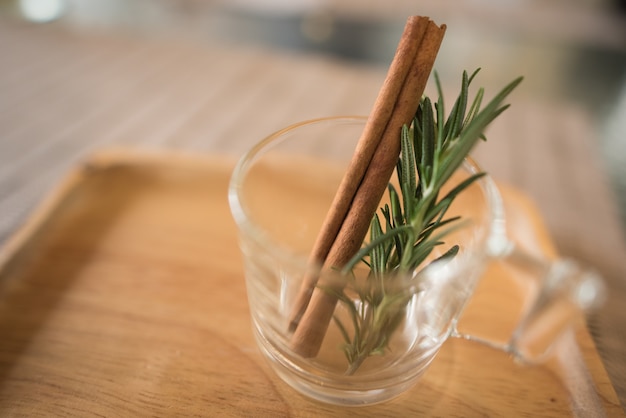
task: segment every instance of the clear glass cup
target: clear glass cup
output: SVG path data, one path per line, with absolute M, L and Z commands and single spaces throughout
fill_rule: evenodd
M 445 262 L 435 262 L 407 277 L 393 277 L 388 280 L 404 299 L 398 311 L 399 319 L 385 349 L 352 368 L 344 352 L 345 336 L 354 337 L 353 313 L 368 306 L 367 300 L 362 300 L 366 281 L 360 277 L 362 269 L 356 269 L 351 278 L 310 263 L 309 254 L 365 124 L 366 117 L 333 117 L 308 121 L 292 125 L 265 138 L 243 156 L 234 170 L 229 189 L 229 199 L 233 216 L 238 226 L 253 330 L 259 346 L 277 374 L 286 382 L 301 393 L 324 402 L 343 405 L 363 405 L 381 402 L 395 397 L 414 385 L 434 358 L 442 344 L 450 337 L 471 339 L 508 352 L 520 361 L 537 362 L 545 359 L 554 343 L 583 313 L 602 299 L 603 285 L 597 274 L 580 269 L 573 261 L 541 259 L 517 247 L 507 235 L 502 197 L 490 176 L 483 176 L 457 197 L 447 214 L 462 216 L 462 225 L 445 237 L 446 242 L 460 245 L 459 254 Z M 501 343 L 458 332 L 457 323 L 488 262 L 494 258 L 513 264 L 535 282 L 537 290 L 534 300 L 525 311 L 507 342 Z M 339 283 L 348 299 L 338 301 L 318 354 L 313 357 L 303 357 L 293 350 L 290 322 L 304 278 L 311 275 L 318 277 L 317 291 L 325 291 L 327 285 Z M 450 188 L 481 169 L 469 157 L 449 182 Z M 429 257 L 432 261 L 444 253 L 450 246 L 440 246 Z

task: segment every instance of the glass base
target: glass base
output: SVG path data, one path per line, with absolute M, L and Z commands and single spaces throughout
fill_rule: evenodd
M 366 406 L 380 403 L 394 399 L 415 385 L 435 356 L 436 349 L 429 355 L 416 367 L 390 378 L 377 380 L 369 378 L 358 379 L 351 382 L 348 378 L 344 379 L 337 378 L 336 381 L 331 378 L 320 376 L 303 369 L 278 351 L 255 329 L 255 336 L 262 353 L 276 374 L 286 383 L 300 393 L 310 398 L 329 404 L 350 407 Z
M 294 378 L 293 374 L 290 373 L 272 363 L 272 367 L 279 377 L 290 386 L 300 393 L 308 397 L 324 403 L 340 406 L 353 407 L 366 406 L 385 402 L 394 399 L 416 384 L 417 378 L 399 385 L 380 389 L 362 390 L 351 390 L 330 388 L 311 383 L 301 379 Z

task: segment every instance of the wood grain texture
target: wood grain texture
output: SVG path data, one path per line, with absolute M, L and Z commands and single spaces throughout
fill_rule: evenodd
M 275 377 L 257 349 L 252 336 L 235 228 L 225 197 L 233 161 L 212 158 L 114 153 L 94 157 L 67 181 L 63 187 L 0 252 L 0 416 L 347 416 L 516 416 L 624 416 L 592 341 L 584 327 L 576 335 L 577 344 L 565 340 L 556 359 L 543 367 L 517 366 L 504 354 L 464 340 L 448 340 L 430 369 L 416 387 L 392 402 L 365 408 L 345 409 L 323 405 L 300 396 Z M 508 278 L 506 269 L 498 265 L 490 267 L 462 325 L 476 330 L 488 322 L 485 332 L 497 332 L 497 318 L 506 318 L 515 305 L 497 296 Z M 511 207 L 510 216 L 522 240 L 537 241 L 545 253 L 554 249 L 530 201 L 510 188 L 505 188 L 505 198 Z
M 201 30 L 202 40 L 181 39 L 178 30 L 173 40 L 121 32 L 70 30 L 62 25 L 37 25 L 14 22 L 4 16 L 0 17 L 0 128 L 0 242 L 4 242 L 26 218 L 40 200 L 83 156 L 103 147 L 118 146 L 145 148 L 156 147 L 188 152 L 240 154 L 263 136 L 291 123 L 322 116 L 367 114 L 385 77 L 384 68 L 339 60 L 316 54 L 293 54 L 275 50 L 217 42 Z M 507 181 L 531 197 L 540 210 L 559 252 L 600 269 L 611 290 L 606 304 L 588 323 L 621 400 L 626 405 L 626 309 L 622 309 L 626 298 L 626 247 L 618 210 L 598 149 L 601 139 L 591 114 L 581 104 L 564 97 L 553 97 L 544 83 L 562 78 L 564 68 L 576 68 L 561 60 L 545 59 L 568 53 L 561 47 L 531 48 L 503 38 L 503 48 L 490 48 L 478 43 L 470 62 L 466 54 L 455 54 L 455 48 L 441 49 L 438 70 L 448 74 L 444 87 L 446 97 L 455 98 L 460 70 L 481 67 L 480 84 L 493 93 L 524 69 L 524 88 L 516 92 L 512 107 L 490 126 L 487 143 L 478 146 L 474 154 L 480 165 L 497 179 Z M 431 1 L 428 6 L 439 10 L 450 6 Z M 432 83 L 426 93 L 437 94 Z M 399 12 L 404 17 L 416 11 Z M 615 158 L 626 153 L 614 151 Z M 584 90 L 595 91 L 594 84 Z

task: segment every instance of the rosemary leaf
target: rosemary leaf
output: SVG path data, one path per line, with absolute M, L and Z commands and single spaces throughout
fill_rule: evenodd
M 423 97 L 411 125 L 403 127 L 400 137 L 401 153 L 396 168 L 399 190 L 390 183 L 388 189 L 389 203 L 380 208 L 382 220 L 377 213 L 371 220 L 369 240 L 344 267 L 342 273 L 350 275 L 358 264 L 362 263 L 370 269 L 366 285 L 359 285 L 356 280 L 351 280 L 359 299 L 355 300 L 343 290 L 338 292 L 329 288 L 322 288 L 334 295 L 347 309 L 353 327 L 346 327 L 337 316 L 335 321 L 345 342 L 342 348 L 348 362 L 347 375 L 354 374 L 369 356 L 385 354 L 396 330 L 405 318 L 407 305 L 413 296 L 406 287 L 398 284 L 398 280 L 420 281 L 423 276 L 419 273 L 428 265 L 427 260 L 435 258 L 433 262 L 444 262 L 456 256 L 461 249 L 456 243 L 436 258 L 432 255 L 435 248 L 445 244 L 445 239 L 453 231 L 465 225 L 465 221 L 459 217 L 446 217 L 447 210 L 458 196 L 485 173 L 476 173 L 461 181 L 440 197 L 442 187 L 460 166 L 478 140 L 485 137 L 484 132 L 488 125 L 507 108 L 502 102 L 522 81 L 521 76 L 508 84 L 482 109 L 484 90 L 480 87 L 469 105 L 469 88 L 479 69 L 470 74 L 463 72 L 460 92 L 447 118 L 445 114 L 443 91 L 439 77 L 435 71 L 435 80 L 439 97 L 434 103 L 427 97 Z M 412 283 L 411 289 L 420 289 L 419 283 Z

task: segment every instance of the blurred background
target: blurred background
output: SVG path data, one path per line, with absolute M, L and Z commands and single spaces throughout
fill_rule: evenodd
M 524 93 L 556 105 L 579 106 L 591 117 L 598 151 L 621 210 L 622 223 L 626 225 L 626 8 L 625 0 L 511 0 L 501 1 L 479 0 L 450 0 L 443 2 L 392 0 L 364 5 L 353 0 L 0 0 L 0 11 L 8 21 L 20 21 L 63 28 L 76 34 L 112 33 L 132 37 L 187 42 L 200 45 L 217 41 L 242 46 L 280 49 L 299 54 L 322 54 L 384 70 L 390 61 L 407 15 L 422 14 L 449 25 L 445 42 L 435 67 L 445 81 L 455 83 L 462 69 L 485 68 L 489 85 L 500 86 L 520 74 L 525 76 Z M 19 56 L 19 44 L 8 45 Z M 5 52 L 5 61 L 14 58 Z
M 447 91 L 454 95 L 463 70 L 483 69 L 477 81 L 492 93 L 520 74 L 526 76 L 523 84 L 513 97 L 514 105 L 493 128 L 494 145 L 476 151 L 485 168 L 501 181 L 509 182 L 527 192 L 539 205 L 560 252 L 598 267 L 610 283 L 611 293 L 607 306 L 589 325 L 623 404 L 626 397 L 626 315 L 621 307 L 626 299 L 626 3 L 622 0 L 388 0 L 381 2 L 341 0 L 0 0 L 0 242 L 4 241 L 61 176 L 80 159 L 99 148 L 112 145 L 152 147 L 238 155 L 264 135 L 298 120 L 338 114 L 367 114 L 381 84 L 408 14 L 426 15 L 449 27 L 435 66 Z

